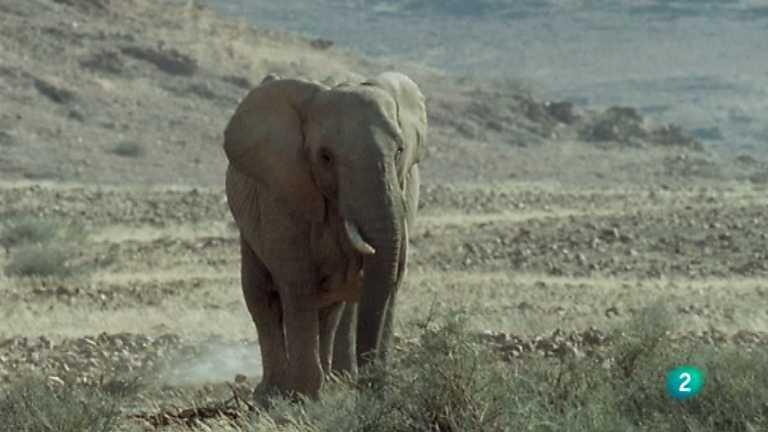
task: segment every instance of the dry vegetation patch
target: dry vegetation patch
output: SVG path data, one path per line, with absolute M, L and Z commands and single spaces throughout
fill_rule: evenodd
M 562 333 L 530 340 L 508 336 L 467 333 L 461 314 L 416 324 L 413 337 L 399 341 L 390 367 L 365 370 L 363 384 L 356 386 L 343 379 L 328 381 L 321 401 L 303 401 L 300 405 L 288 400 L 273 399 L 269 411 L 260 410 L 247 400 L 247 377 L 235 377 L 234 382 L 196 397 L 186 390 L 167 392 L 164 404 L 147 406 L 136 393 L 164 393 L 160 387 L 128 380 L 100 380 L 87 385 L 67 383 L 59 378 L 18 381 L 0 393 L 0 404 L 12 425 L 37 430 L 55 422 L 63 427 L 94 427 L 98 429 L 71 429 L 112 431 L 142 425 L 168 430 L 384 430 L 486 431 L 530 428 L 577 431 L 630 429 L 641 431 L 676 430 L 693 427 L 702 431 L 730 431 L 759 430 L 767 425 L 765 384 L 768 336 L 759 334 L 749 341 L 705 340 L 698 338 L 671 338 L 665 310 L 647 308 L 633 322 L 610 334 L 593 331 L 578 335 Z M 669 365 L 688 363 L 694 359 L 705 370 L 707 382 L 700 397 L 683 403 L 673 401 L 659 390 Z M 533 347 L 517 353 L 511 347 L 520 345 Z M 133 406 L 130 410 L 118 409 L 120 404 Z
M 72 275 L 77 269 L 70 261 L 72 257 L 69 249 L 76 246 L 78 242 L 82 240 L 82 233 L 75 224 L 65 225 L 60 222 L 30 217 L 22 217 L 6 222 L 0 232 L 0 243 L 11 256 L 5 268 L 5 272 L 8 276 L 25 277 L 64 277 Z

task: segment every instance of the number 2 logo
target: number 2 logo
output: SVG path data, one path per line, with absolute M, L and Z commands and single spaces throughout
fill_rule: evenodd
M 667 393 L 674 399 L 681 400 L 692 398 L 699 394 L 704 385 L 705 380 L 703 372 L 697 367 L 689 365 L 682 365 L 671 370 L 667 373 L 666 382 Z
M 687 393 L 692 391 L 690 387 L 688 387 L 691 381 L 691 375 L 687 372 L 685 372 L 680 374 L 679 379 L 683 380 L 682 381 L 678 389 L 679 392 L 685 392 Z

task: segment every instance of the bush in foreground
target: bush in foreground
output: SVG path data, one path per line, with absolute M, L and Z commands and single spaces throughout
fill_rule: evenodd
M 293 430 L 406 431 L 679 431 L 724 432 L 768 430 L 768 350 L 765 346 L 749 349 L 733 345 L 713 346 L 670 340 L 660 313 L 645 313 L 629 328 L 614 336 L 614 342 L 599 354 L 582 357 L 549 358 L 536 355 L 506 362 L 486 345 L 475 343 L 460 321 L 453 320 L 440 327 L 423 330 L 418 343 L 405 347 L 387 370 L 387 378 L 380 393 L 367 389 L 356 392 L 343 383 L 326 387 L 323 401 L 294 405 L 281 400 L 267 416 L 257 417 L 249 430 L 260 430 L 279 423 L 293 425 Z M 701 394 L 693 400 L 677 401 L 666 395 L 664 379 L 669 369 L 688 362 L 705 369 L 707 381 Z
M 0 410 L 3 430 L 23 432 L 109 432 L 115 430 L 121 421 L 121 412 L 118 405 L 120 399 L 96 389 L 49 383 L 43 380 L 30 378 L 20 382 L 7 389 L 0 388 Z
M 607 345 L 588 355 L 555 357 L 533 354 L 509 360 L 465 329 L 461 319 L 450 319 L 440 326 L 423 325 L 416 341 L 400 344 L 387 368 L 375 367 L 367 371 L 363 381 L 380 383 L 379 391 L 341 379 L 327 384 L 320 399 L 299 404 L 279 398 L 268 412 L 256 411 L 231 421 L 224 418 L 195 421 L 200 430 L 219 431 L 470 431 L 597 431 L 659 431 L 732 432 L 768 430 L 768 349 L 765 345 L 739 346 L 732 344 L 711 345 L 670 339 L 662 313 L 645 313 L 629 327 L 612 335 Z M 0 411 L 18 431 L 115 431 L 138 426 L 136 421 L 124 416 L 118 423 L 117 399 L 96 387 L 89 390 L 36 384 L 0 391 Z M 708 379 L 699 397 L 683 402 L 671 399 L 665 392 L 665 375 L 669 369 L 688 362 L 703 368 Z M 189 429 L 169 427 L 170 431 Z

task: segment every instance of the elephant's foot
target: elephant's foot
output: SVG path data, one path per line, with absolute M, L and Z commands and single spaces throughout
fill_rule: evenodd
M 348 384 L 353 386 L 357 386 L 356 385 L 358 378 L 355 370 L 355 373 L 348 371 L 332 370 L 324 376 L 324 382 L 331 383 L 337 383 Z
M 356 360 L 353 355 L 345 355 L 347 352 L 341 352 L 334 356 L 331 370 L 327 376 L 327 379 L 338 381 L 348 381 L 353 382 L 357 380 L 358 376 L 358 370 Z
M 300 399 L 303 397 L 318 400 L 324 376 L 319 364 L 316 367 L 308 368 L 298 371 L 289 377 L 290 389 L 292 398 L 296 400 Z
M 272 406 L 272 400 L 276 398 L 286 397 L 289 393 L 278 385 L 261 381 L 255 388 L 252 395 L 255 402 L 265 409 L 270 409 Z
M 374 390 L 376 393 L 380 393 L 383 388 L 387 386 L 388 380 L 388 373 L 385 367 L 380 364 L 372 364 L 365 367 L 364 365 L 359 374 L 356 384 L 358 389 Z
M 320 390 L 324 376 L 324 374 L 318 379 L 313 379 L 313 377 L 306 377 L 302 379 L 295 378 L 292 384 L 285 386 L 281 386 L 268 382 L 262 381 L 254 389 L 252 394 L 254 402 L 266 409 L 270 409 L 273 405 L 273 400 L 279 398 L 285 398 L 298 402 L 305 398 L 318 399 Z

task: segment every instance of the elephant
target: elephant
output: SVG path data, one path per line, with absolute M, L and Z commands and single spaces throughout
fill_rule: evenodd
M 283 78 L 269 75 L 241 101 L 224 130 L 224 151 L 228 162 L 225 184 L 228 207 L 240 233 L 241 283 L 246 305 L 257 330 L 262 360 L 263 376 L 255 391 L 257 395 L 287 394 L 318 398 L 324 379 L 336 373 L 357 377 L 358 368 L 386 359 L 391 339 L 396 296 L 404 278 L 407 264 L 408 234 L 412 229 L 419 201 L 419 164 L 424 157 L 427 128 L 426 101 L 417 84 L 400 72 L 386 72 L 364 82 L 344 83 L 331 87 L 308 80 Z

